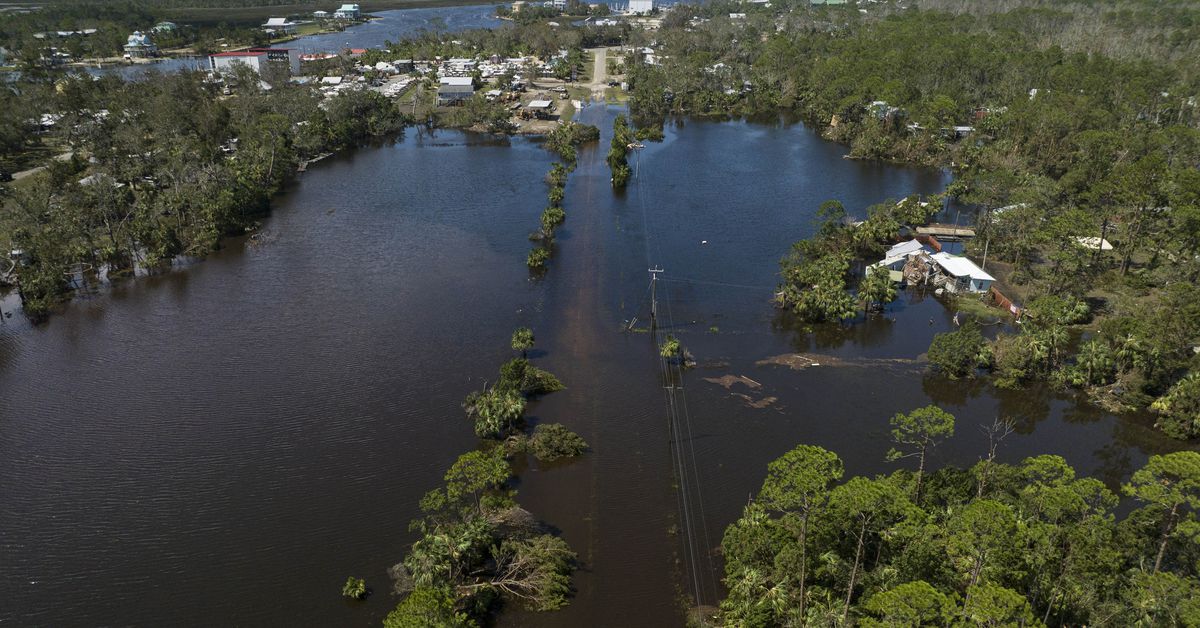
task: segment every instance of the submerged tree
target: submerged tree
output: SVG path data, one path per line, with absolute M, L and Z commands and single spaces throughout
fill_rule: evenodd
M 522 358 L 526 357 L 527 351 L 534 346 L 535 338 L 533 331 L 525 326 L 515 329 L 512 335 L 510 344 L 513 351 L 517 351 L 521 352 Z
M 527 257 L 526 263 L 530 270 L 540 270 L 545 268 L 546 263 L 550 257 L 550 250 L 542 246 L 535 246 L 530 252 Z
M 971 321 L 969 321 L 956 330 L 935 335 L 927 354 L 930 364 L 952 379 L 972 375 L 984 359 L 986 344 L 978 326 Z
M 889 268 L 881 266 L 874 266 L 869 269 L 859 284 L 858 295 L 863 302 L 866 310 L 882 309 L 886 304 L 895 300 L 897 293 L 895 283 L 891 280 Z
M 342 590 L 342 596 L 354 599 L 362 599 L 366 597 L 368 591 L 364 579 L 351 576 L 347 578 Z
M 682 358 L 683 352 L 682 346 L 678 339 L 671 335 L 667 335 L 665 339 L 659 348 L 660 356 L 665 359 L 671 361 L 676 361 Z
M 541 462 L 550 462 L 562 458 L 579 456 L 589 448 L 584 439 L 561 424 L 555 423 L 538 425 L 529 439 L 528 446 L 529 451 Z
M 467 615 L 457 609 L 455 596 L 448 587 L 418 587 L 408 594 L 385 618 L 383 624 L 384 628 L 475 628 L 479 625 Z
M 525 399 L 516 391 L 494 388 L 483 391 L 470 393 L 462 405 L 468 417 L 473 420 L 476 434 L 481 438 L 502 439 L 513 429 L 520 420 L 525 408 Z
M 633 135 L 629 127 L 628 122 L 624 115 L 618 115 L 615 119 L 613 125 L 613 136 L 607 159 L 612 175 L 612 187 L 619 189 L 624 188 L 631 175 L 631 171 L 627 159 L 628 152 L 634 141 Z

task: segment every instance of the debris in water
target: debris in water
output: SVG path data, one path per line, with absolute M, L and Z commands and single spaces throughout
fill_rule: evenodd
M 823 365 L 831 367 L 892 368 L 907 366 L 921 368 L 927 360 L 923 354 L 916 359 L 904 358 L 842 358 L 826 355 L 794 353 L 770 357 L 756 362 L 756 366 L 784 366 L 794 370 L 802 370 Z
M 742 399 L 747 406 L 757 409 L 763 409 L 769 407 L 779 399 L 774 396 L 765 397 L 756 401 L 748 395 L 740 393 L 732 393 L 732 396 Z
M 721 377 L 711 378 L 703 378 L 704 380 L 721 386 L 727 389 L 731 389 L 736 384 L 742 384 L 751 389 L 757 389 L 761 388 L 761 384 L 745 376 L 729 375 L 725 375 Z

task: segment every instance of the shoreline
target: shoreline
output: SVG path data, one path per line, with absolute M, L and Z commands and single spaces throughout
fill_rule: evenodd
M 284 5 L 237 7 L 200 7 L 163 9 L 163 17 L 170 20 L 200 25 L 207 25 L 221 23 L 230 23 L 234 24 L 256 22 L 271 17 L 295 14 L 309 14 L 327 5 L 319 3 L 297 3 Z M 504 4 L 488 0 L 380 0 L 376 2 L 361 2 L 363 15 L 370 19 L 372 14 L 385 11 Z

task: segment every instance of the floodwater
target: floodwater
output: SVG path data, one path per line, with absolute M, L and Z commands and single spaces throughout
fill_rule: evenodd
M 791 242 L 810 233 L 816 206 L 837 197 L 855 214 L 873 202 L 943 189 L 943 173 L 843 160 L 844 150 L 798 125 L 689 121 L 668 128 L 665 142 L 647 145 L 633 163 L 638 175 L 624 194 L 613 194 L 604 160 L 614 110 L 591 106 L 580 115 L 605 129 L 601 145 L 585 149 L 566 189 L 567 220 L 546 277 L 532 281 L 522 263 L 545 200 L 544 175 L 553 159 L 535 141 L 438 131 L 314 164 L 277 204 L 256 243 L 236 242 L 201 263 L 84 296 L 37 329 L 12 316 L 0 328 L 0 625 L 132 625 L 375 626 L 395 603 L 386 573 L 415 538 L 406 528 L 422 493 L 438 485 L 446 466 L 477 443 L 458 403 L 496 374 L 514 327 L 527 324 L 538 334 L 535 362 L 560 376 L 568 388 L 530 404 L 530 420 L 563 422 L 586 438 L 593 450 L 579 460 L 521 471 L 518 501 L 560 531 L 581 557 L 576 596 L 567 609 L 550 614 L 505 613 L 502 625 L 670 626 L 683 624 L 681 608 L 695 592 L 708 605 L 720 595 L 711 550 L 761 482 L 767 462 L 801 441 L 838 451 L 850 473 L 886 472 L 887 418 L 934 401 L 959 416 L 958 434 L 935 452 L 935 464 L 972 464 L 987 445 L 975 426 L 1003 414 L 1019 426 L 1000 451 L 1004 460 L 1058 452 L 1079 470 L 1115 484 L 1166 444 L 1145 427 L 1042 393 L 997 394 L 986 386 L 930 380 L 914 362 L 934 334 L 951 328 L 951 313 L 933 298 L 908 293 L 879 319 L 805 333 L 779 316 L 770 303 L 779 261 Z M 662 326 L 680 338 L 701 364 L 677 382 L 686 482 L 677 491 L 666 400 L 653 334 L 621 331 L 625 320 L 647 318 L 649 266 L 665 269 L 657 288 Z M 798 350 L 842 360 L 803 370 L 758 362 Z M 364 577 L 375 593 L 363 603 L 344 603 L 339 588 L 349 574 Z M 705 380 L 743 375 L 761 386 L 725 388 Z
M 346 29 L 340 32 L 303 36 L 276 47 L 296 48 L 303 53 L 337 52 L 347 48 L 384 48 L 389 41 L 396 42 L 416 36 L 423 32 L 458 32 L 475 29 L 492 28 L 504 23 L 495 16 L 495 5 L 477 5 L 405 9 L 375 12 L 378 18 Z M 128 80 L 142 78 L 154 72 L 166 73 L 193 70 L 208 70 L 206 57 L 183 57 L 179 58 L 165 58 L 155 63 L 82 68 L 90 74 L 117 73 Z

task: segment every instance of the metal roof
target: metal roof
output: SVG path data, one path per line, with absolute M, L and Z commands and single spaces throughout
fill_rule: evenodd
M 944 252 L 940 252 L 931 256 L 943 269 L 950 274 L 957 277 L 968 276 L 975 280 L 995 281 L 995 278 L 982 269 L 966 257 L 954 256 Z
M 923 249 L 924 245 L 914 239 L 896 244 L 889 248 L 885 255 L 885 258 L 890 258 L 903 256 L 909 253 L 915 252 Z

